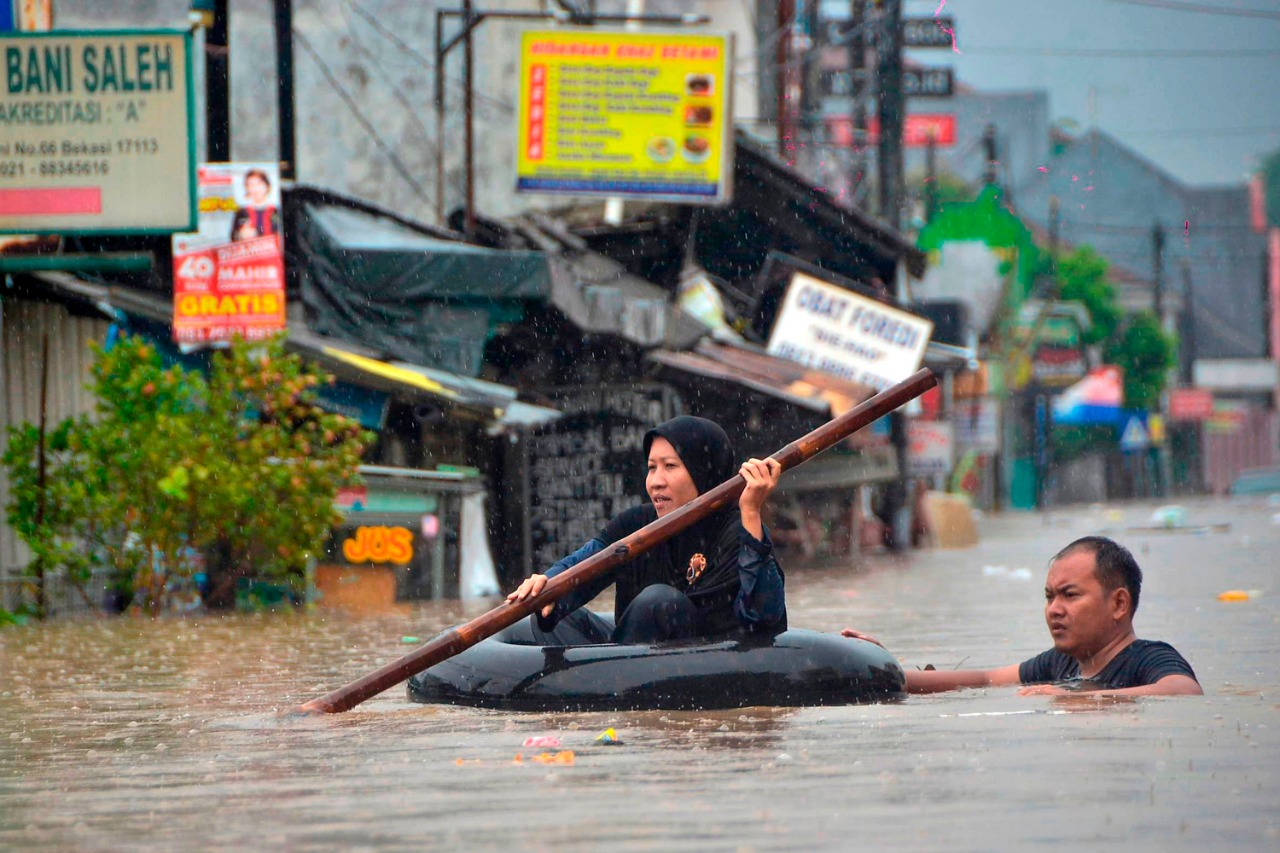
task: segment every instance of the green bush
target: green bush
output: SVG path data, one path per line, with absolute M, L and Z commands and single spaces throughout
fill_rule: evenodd
M 305 565 L 338 518 L 331 504 L 338 488 L 354 483 L 361 453 L 373 437 L 353 421 L 317 407 L 314 387 L 330 378 L 283 349 L 280 339 L 252 344 L 241 342 L 214 354 L 208 374 L 164 366 L 155 348 L 139 339 L 126 337 L 109 350 L 97 349 L 91 387 L 97 403 L 92 416 L 61 422 L 46 436 L 44 485 L 39 478 L 39 429 L 27 423 L 12 429 L 5 459 L 12 487 L 7 520 L 32 550 L 31 575 L 59 568 L 81 583 L 98 567 L 111 570 L 113 590 L 136 599 L 153 616 L 164 606 L 171 581 L 188 580 L 201 565 L 209 565 L 215 584 L 206 600 L 215 605 L 232 602 L 237 578 L 300 583 Z

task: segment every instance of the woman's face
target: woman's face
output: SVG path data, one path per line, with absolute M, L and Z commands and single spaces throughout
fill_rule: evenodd
M 260 177 L 256 175 L 250 175 L 245 178 L 245 191 L 247 196 L 254 204 L 259 205 L 263 204 L 267 199 L 269 192 L 269 185 Z
M 659 436 L 654 438 L 651 444 L 648 460 L 648 473 L 646 479 L 646 490 L 655 508 L 657 515 L 661 517 L 685 505 L 698 496 L 698 491 L 686 467 L 672 446 L 666 439 Z

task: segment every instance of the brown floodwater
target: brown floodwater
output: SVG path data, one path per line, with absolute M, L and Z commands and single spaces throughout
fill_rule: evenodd
M 0 631 L 0 850 L 270 850 L 572 849 L 753 850 L 1280 849 L 1280 505 L 1190 502 L 1187 524 L 1231 523 L 1231 530 L 1163 533 L 1130 529 L 1149 524 L 1151 505 L 986 519 L 978 548 L 870 560 L 863 567 L 791 568 L 787 579 L 791 624 L 827 631 L 851 624 L 878 636 L 908 666 L 990 666 L 1020 661 L 1049 646 L 1041 614 L 1043 569 L 1050 555 L 1075 536 L 1108 530 L 1134 549 L 1147 577 L 1137 621 L 1140 636 L 1169 640 L 1193 663 L 1207 696 L 1119 701 L 1017 696 L 1015 689 L 974 690 L 876 705 L 693 712 L 525 714 L 410 704 L 400 686 L 343 715 L 300 719 L 283 713 L 407 652 L 406 637 L 427 637 L 490 606 L 448 603 L 364 616 L 326 612 L 145 621 L 125 619 L 34 625 Z M 523 740 L 551 734 L 576 755 L 573 765 L 539 765 Z M 1220 602 L 1216 595 L 1227 589 L 1255 590 L 1248 602 Z M 602 747 L 593 740 L 611 726 L 624 744 Z

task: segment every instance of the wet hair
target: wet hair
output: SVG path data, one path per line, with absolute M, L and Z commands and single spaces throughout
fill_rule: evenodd
M 256 168 L 252 168 L 246 172 L 243 179 L 246 184 L 249 178 L 256 177 L 263 181 L 269 189 L 271 185 L 270 179 L 264 170 Z
M 1106 591 L 1110 591 L 1123 587 L 1129 591 L 1131 602 L 1130 616 L 1137 611 L 1142 581 L 1142 572 L 1131 552 L 1126 548 L 1110 538 L 1099 536 L 1086 536 L 1072 542 L 1055 555 L 1050 562 L 1055 562 L 1059 559 L 1077 552 L 1092 553 L 1095 561 L 1094 575 Z

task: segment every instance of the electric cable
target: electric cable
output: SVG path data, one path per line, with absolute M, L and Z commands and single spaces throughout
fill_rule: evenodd
M 1186 2 L 1182 0 L 1106 0 L 1112 3 L 1161 9 L 1173 11 L 1225 16 L 1280 20 L 1280 12 L 1269 11 L 1249 8 L 1236 8 L 1211 5 L 1202 3 Z
M 382 139 L 373 125 L 362 113 L 352 97 L 341 85 L 331 70 L 303 33 L 296 28 L 292 31 L 296 41 L 317 65 L 331 87 L 338 95 L 378 148 L 387 158 L 398 173 L 430 208 L 434 210 L 434 200 L 421 183 L 417 180 L 391 147 Z

